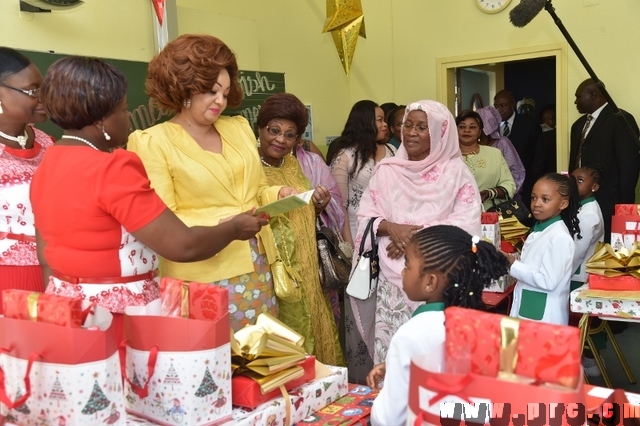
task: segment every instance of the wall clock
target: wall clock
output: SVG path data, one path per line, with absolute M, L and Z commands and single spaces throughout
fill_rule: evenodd
M 481 11 L 485 13 L 490 13 L 490 14 L 499 12 L 505 9 L 509 4 L 511 0 L 474 0 L 476 4 Z

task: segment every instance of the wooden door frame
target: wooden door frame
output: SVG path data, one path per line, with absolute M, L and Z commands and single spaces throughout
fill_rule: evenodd
M 550 57 L 554 57 L 556 62 L 556 97 L 557 171 L 567 170 L 570 146 L 569 139 L 568 106 L 568 47 L 566 43 L 558 43 L 540 46 L 531 46 L 499 51 L 479 53 L 452 57 L 436 58 L 436 80 L 437 100 L 447 106 L 451 112 L 455 110 L 455 96 L 454 89 L 456 68 L 477 66 L 481 65 Z

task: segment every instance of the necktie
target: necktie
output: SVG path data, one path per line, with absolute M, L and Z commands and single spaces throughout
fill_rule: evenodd
M 503 135 L 504 137 L 508 137 L 510 133 L 510 130 L 508 121 L 505 121 L 504 124 Z
M 581 134 L 579 142 L 577 155 L 576 160 L 576 167 L 581 167 L 581 156 L 586 135 L 590 127 L 590 125 L 593 119 L 593 117 L 590 113 L 587 117 L 587 119 Z

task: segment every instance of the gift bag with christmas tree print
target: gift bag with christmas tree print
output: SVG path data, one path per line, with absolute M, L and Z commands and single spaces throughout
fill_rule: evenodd
M 126 343 L 121 346 L 121 361 L 125 383 L 126 408 L 128 412 L 162 425 L 198 426 L 218 424 L 231 418 L 231 364 L 229 315 L 227 310 L 216 320 L 198 320 L 176 317 L 159 316 L 161 303 L 155 301 L 145 307 L 126 308 L 124 322 Z
M 87 425 L 126 425 L 124 400 L 116 336 L 110 326 L 112 317 L 109 312 L 99 307 L 92 307 L 93 312 L 86 320 L 83 328 L 73 328 L 52 324 L 0 317 L 0 348 L 6 348 L 0 350 L 0 413 L 7 422 L 23 426 L 56 425 L 74 426 Z

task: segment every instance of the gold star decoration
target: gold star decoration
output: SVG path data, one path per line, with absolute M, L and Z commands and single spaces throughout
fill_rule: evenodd
M 323 34 L 330 31 L 344 70 L 348 77 L 357 43 L 358 36 L 366 37 L 363 8 L 362 10 L 361 0 L 326 0 L 326 11 L 327 17 L 324 25 Z

